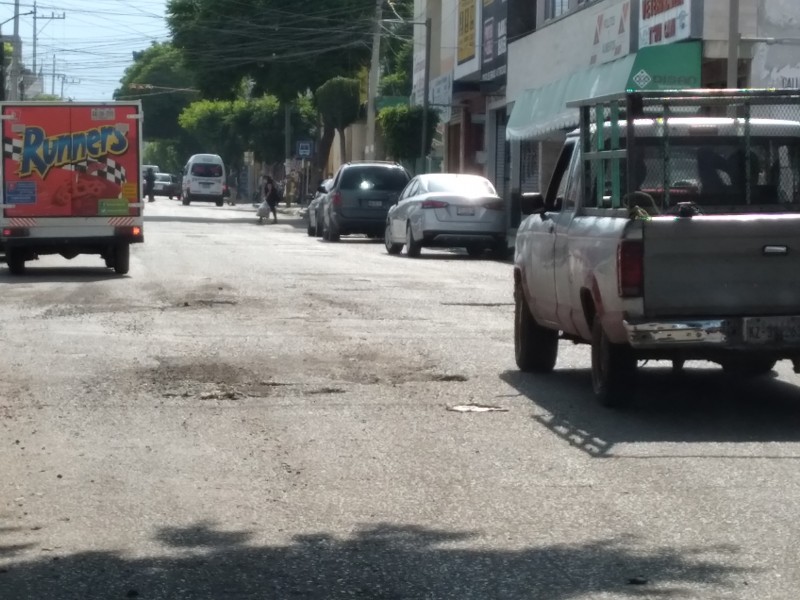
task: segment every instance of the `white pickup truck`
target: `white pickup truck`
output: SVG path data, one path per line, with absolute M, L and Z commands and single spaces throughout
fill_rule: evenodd
M 741 376 L 759 376 L 770 372 L 778 359 L 790 359 L 800 371 L 800 92 L 769 90 L 698 90 L 682 92 L 638 93 L 574 103 L 581 113 L 581 127 L 567 138 L 546 194 L 526 194 L 521 201 L 525 219 L 517 232 L 514 269 L 516 363 L 522 371 L 548 373 L 556 366 L 559 338 L 590 344 L 594 395 L 606 406 L 622 406 L 631 399 L 639 360 L 671 360 L 677 370 L 689 359 L 710 360 Z

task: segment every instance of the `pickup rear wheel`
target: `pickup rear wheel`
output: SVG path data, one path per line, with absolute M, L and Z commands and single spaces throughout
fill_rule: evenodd
M 625 344 L 614 344 L 608 339 L 599 318 L 595 317 L 592 330 L 591 365 L 593 390 L 596 398 L 604 406 L 612 408 L 620 408 L 630 404 L 634 387 L 637 369 L 637 362 L 631 347 Z
M 544 373 L 551 373 L 556 364 L 558 348 L 558 331 L 546 328 L 538 324 L 531 313 L 519 283 L 515 288 L 515 321 L 514 334 L 515 356 L 516 363 L 519 369 L 525 372 Z

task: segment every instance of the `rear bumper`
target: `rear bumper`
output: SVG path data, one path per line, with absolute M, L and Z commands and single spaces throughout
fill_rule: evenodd
M 461 247 L 477 245 L 481 245 L 489 247 L 501 242 L 506 243 L 505 232 L 477 232 L 455 231 L 434 231 L 423 231 L 423 244 L 427 246 L 456 247 Z
M 795 325 L 788 326 L 783 330 L 779 324 L 769 328 L 763 336 L 755 336 L 747 330 L 760 322 L 787 318 L 770 316 L 762 317 L 734 317 L 715 319 L 687 319 L 632 322 L 627 320 L 623 322 L 630 345 L 635 349 L 656 350 L 705 349 L 743 351 L 773 351 L 790 350 L 796 354 L 800 349 L 800 336 Z M 800 320 L 800 316 L 791 316 L 790 319 Z
M 386 216 L 373 218 L 348 218 L 336 213 L 333 218 L 334 223 L 340 233 L 344 235 L 352 233 L 377 234 L 383 234 L 386 226 Z
M 189 198 L 192 201 L 196 201 L 201 202 L 205 201 L 210 202 L 216 202 L 223 201 L 224 197 L 222 192 L 215 194 L 200 193 L 192 192 L 188 192 L 185 197 Z

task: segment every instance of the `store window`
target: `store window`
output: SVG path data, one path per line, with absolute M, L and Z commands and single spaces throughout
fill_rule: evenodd
M 569 4 L 569 0 L 545 0 L 545 19 L 551 19 L 559 17 L 568 12 Z

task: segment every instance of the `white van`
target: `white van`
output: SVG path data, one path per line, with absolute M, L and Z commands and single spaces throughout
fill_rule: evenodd
M 217 206 L 223 206 L 226 177 L 224 163 L 219 155 L 211 154 L 198 154 L 191 156 L 183 171 L 182 188 L 182 205 L 189 205 L 191 201 L 210 201 L 215 202 Z

